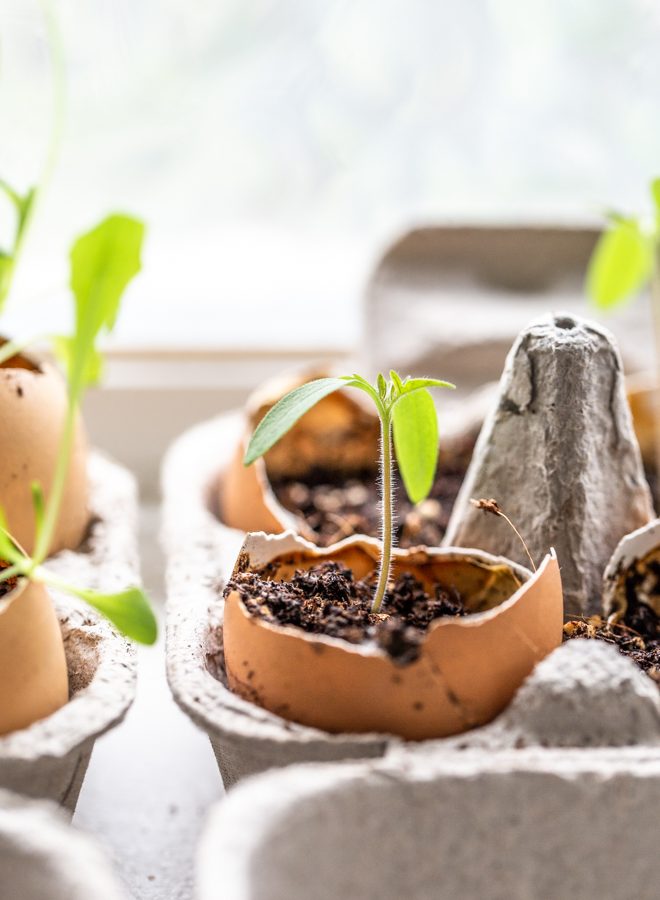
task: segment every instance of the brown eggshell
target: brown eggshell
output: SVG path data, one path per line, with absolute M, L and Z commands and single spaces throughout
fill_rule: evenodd
M 29 552 L 33 552 L 35 526 L 31 490 L 32 481 L 40 482 L 47 497 L 51 486 L 67 403 L 66 385 L 55 367 L 22 353 L 0 366 L 0 502 L 7 516 L 12 537 Z M 82 423 L 78 419 L 75 439 L 60 517 L 50 549 L 51 553 L 78 547 L 84 535 L 88 521 L 87 445 Z
M 68 675 L 63 643 L 58 620 L 44 585 L 22 579 L 14 590 L 0 601 L 0 735 L 26 727 L 56 711 L 68 701 Z
M 457 587 L 474 613 L 466 617 L 440 619 L 430 627 L 416 662 L 399 666 L 376 645 L 354 645 L 335 638 L 308 634 L 294 627 L 274 625 L 249 615 L 236 590 L 226 598 L 223 636 L 226 671 L 230 688 L 239 695 L 287 719 L 330 732 L 382 732 L 413 740 L 447 736 L 489 722 L 508 705 L 518 687 L 538 662 L 562 643 L 563 603 L 559 569 L 554 551 L 548 554 L 535 574 L 511 562 L 477 550 L 421 548 L 409 551 L 395 551 L 394 572 L 410 571 L 428 587 L 438 584 Z M 323 551 L 289 533 L 276 537 L 248 535 L 234 571 L 259 570 L 265 564 L 277 561 L 276 580 L 285 580 L 298 568 L 308 568 L 326 559 L 342 561 L 359 579 L 375 569 L 379 549 L 377 542 L 355 536 Z
M 346 473 L 375 470 L 378 454 L 379 420 L 355 391 L 341 390 L 324 398 L 302 417 L 293 427 L 266 455 L 247 468 L 243 464 L 245 449 L 253 430 L 270 408 L 291 390 L 314 379 L 327 376 L 326 372 L 316 371 L 279 376 L 268 381 L 251 395 L 246 404 L 246 433 L 230 465 L 221 477 L 219 496 L 219 510 L 222 521 L 228 526 L 245 531 L 262 531 L 277 534 L 291 527 L 310 539 L 314 536 L 302 520 L 291 514 L 281 506 L 270 486 L 270 479 L 303 476 L 314 467 L 333 469 Z
M 657 412 L 660 401 L 653 377 L 647 373 L 638 373 L 626 379 L 626 389 L 635 431 L 644 463 L 649 467 L 655 467 L 655 435 Z

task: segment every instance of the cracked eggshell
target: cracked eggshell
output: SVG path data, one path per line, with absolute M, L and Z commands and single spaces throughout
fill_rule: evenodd
M 0 503 L 5 511 L 12 537 L 29 552 L 33 552 L 35 527 L 31 485 L 35 480 L 41 484 L 47 498 L 52 482 L 67 405 L 67 392 L 64 380 L 53 366 L 25 353 L 13 357 L 0 367 Z M 76 549 L 82 541 L 88 522 L 87 441 L 79 418 L 63 501 L 61 514 L 50 549 L 51 554 L 67 549 Z
M 627 579 L 636 570 L 636 574 L 643 577 L 643 570 L 653 564 L 660 565 L 660 519 L 656 519 L 646 525 L 627 535 L 619 542 L 606 568 L 603 579 L 603 612 L 606 618 L 613 617 L 617 620 L 623 617 L 627 608 Z M 637 590 L 637 600 L 646 604 L 660 617 L 660 598 L 655 592 L 657 580 L 654 575 L 651 589 L 645 597 L 640 595 L 639 586 Z
M 61 631 L 56 613 L 46 589 L 42 584 L 20 579 L 16 587 L 0 601 L 0 736 L 21 729 L 47 716 L 64 706 L 68 700 L 68 673 Z
M 563 605 L 560 575 L 555 552 L 548 553 L 536 575 L 508 560 L 476 550 L 418 548 L 410 551 L 394 550 L 394 573 L 408 571 L 429 587 L 439 584 L 456 587 L 473 609 L 480 611 L 462 619 L 442 619 L 430 627 L 416 662 L 399 666 L 377 646 L 353 644 L 322 635 L 311 635 L 293 627 L 272 625 L 249 615 L 237 591 L 230 592 L 225 603 L 223 638 L 226 670 L 230 688 L 240 696 L 290 720 L 331 732 L 374 732 L 395 734 L 410 740 L 444 737 L 487 723 L 505 708 L 522 682 L 538 662 L 562 643 Z M 379 543 L 355 536 L 322 551 L 291 533 L 273 537 L 258 533 L 247 536 L 233 574 L 277 563 L 274 578 L 285 581 L 297 568 L 308 568 L 327 559 L 342 561 L 360 579 L 377 567 Z
M 245 449 L 253 430 L 267 412 L 288 392 L 316 378 L 327 377 L 328 372 L 308 371 L 303 373 L 285 374 L 267 381 L 249 397 L 245 408 L 246 422 L 245 434 L 229 466 L 220 479 L 219 504 L 220 517 L 226 525 L 245 531 L 263 531 L 276 534 L 291 528 L 312 540 L 313 534 L 302 520 L 281 506 L 270 485 L 270 479 L 303 476 L 313 468 L 331 469 L 346 473 L 375 470 L 378 455 L 379 421 L 357 391 L 340 390 L 324 398 L 303 416 L 283 438 L 263 457 L 247 468 L 243 464 Z

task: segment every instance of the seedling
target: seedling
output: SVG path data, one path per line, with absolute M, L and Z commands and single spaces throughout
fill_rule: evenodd
M 72 335 L 49 335 L 54 351 L 65 367 L 68 384 L 68 401 L 51 488 L 47 501 L 40 483 L 31 485 L 36 529 L 33 555 L 29 556 L 20 548 L 9 533 L 5 512 L 0 507 L 0 556 L 8 565 L 0 571 L 0 584 L 14 577 L 23 577 L 40 582 L 80 598 L 107 617 L 122 633 L 140 643 L 153 644 L 157 636 L 157 623 L 145 593 L 137 586 L 115 593 L 107 594 L 67 583 L 44 567 L 61 510 L 75 433 L 76 419 L 86 388 L 97 381 L 101 375 L 102 358 L 96 346 L 99 334 L 112 331 L 118 315 L 122 294 L 131 280 L 140 271 L 144 224 L 126 215 L 111 215 L 74 242 L 70 255 L 70 286 L 75 302 L 75 324 Z M 0 248 L 0 312 L 6 303 L 37 200 L 44 191 L 55 163 L 63 122 L 65 77 L 62 45 L 54 9 L 46 0 L 42 0 L 42 8 L 50 41 L 54 86 L 53 120 L 48 151 L 39 182 L 22 193 L 0 179 L 0 194 L 4 194 L 14 209 L 14 232 L 8 248 Z M 7 342 L 0 347 L 0 366 L 35 341 L 31 340 Z
M 392 482 L 392 436 L 397 460 L 405 489 L 412 503 L 419 503 L 427 497 L 433 484 L 438 458 L 438 427 L 436 409 L 429 389 L 440 387 L 455 388 L 450 382 L 426 378 L 402 378 L 394 371 L 390 371 L 389 381 L 380 373 L 373 385 L 358 374 L 317 379 L 291 391 L 266 413 L 252 435 L 244 457 L 244 465 L 248 466 L 267 452 L 310 409 L 325 397 L 342 388 L 353 387 L 363 391 L 373 400 L 379 417 L 381 438 L 380 445 L 381 527 L 382 547 L 377 584 L 372 604 L 372 612 L 379 612 L 390 576 L 392 550 L 394 543 L 394 516 Z
M 609 226 L 599 240 L 590 259 L 586 281 L 587 293 L 596 307 L 603 311 L 608 312 L 620 306 L 650 286 L 650 291 L 656 363 L 656 392 L 660 391 L 660 177 L 651 181 L 650 190 L 653 203 L 653 212 L 651 216 L 625 216 L 615 212 L 609 213 Z M 654 436 L 656 463 L 656 470 L 660 475 L 660 414 L 656 411 Z M 660 406 L 656 395 L 656 405 Z
M 143 643 L 153 643 L 157 635 L 156 620 L 145 594 L 139 587 L 131 587 L 117 593 L 107 594 L 67 583 L 44 567 L 61 509 L 75 432 L 77 414 L 86 388 L 99 379 L 102 359 L 95 345 L 102 331 L 111 332 L 116 320 L 122 293 L 141 267 L 140 256 L 145 226 L 140 221 L 125 215 L 111 215 L 90 231 L 76 240 L 70 253 L 71 268 L 70 285 L 75 301 L 75 326 L 71 336 L 52 336 L 54 349 L 65 365 L 68 383 L 68 402 L 51 489 L 46 501 L 41 485 L 34 483 L 32 489 L 36 528 L 34 551 L 30 557 L 17 545 L 9 532 L 5 513 L 0 508 L 0 555 L 9 565 L 0 571 L 0 583 L 17 576 L 40 582 L 78 597 L 102 613 L 126 636 Z M 0 363 L 5 362 L 31 342 L 6 343 L 0 350 Z

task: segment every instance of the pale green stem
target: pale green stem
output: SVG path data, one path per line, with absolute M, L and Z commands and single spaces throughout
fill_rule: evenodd
M 57 524 L 63 498 L 69 467 L 72 446 L 75 435 L 77 405 L 70 395 L 64 424 L 64 428 L 60 442 L 54 475 L 47 501 L 43 525 L 39 533 L 33 557 L 33 561 L 36 566 L 40 565 L 48 555 L 54 531 Z
M 372 612 L 378 614 L 386 591 L 390 573 L 393 536 L 393 517 L 391 424 L 391 417 L 389 412 L 379 408 L 381 428 L 381 459 L 382 493 L 381 503 L 382 509 L 382 550 L 377 587 L 372 605 Z

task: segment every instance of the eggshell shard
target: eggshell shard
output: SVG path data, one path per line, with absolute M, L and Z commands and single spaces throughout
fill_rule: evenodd
M 0 735 L 24 728 L 60 709 L 68 701 L 68 676 L 63 641 L 57 616 L 47 591 L 42 584 L 21 579 L 16 587 L 0 601 Z
M 262 531 L 278 534 L 291 527 L 311 540 L 313 534 L 302 519 L 293 515 L 281 506 L 270 486 L 270 478 L 301 477 L 314 468 L 324 468 L 348 474 L 376 468 L 378 454 L 379 420 L 356 391 L 340 390 L 324 398 L 305 414 L 267 454 L 248 467 L 243 466 L 243 457 L 251 434 L 266 413 L 284 396 L 292 390 L 319 377 L 327 377 L 328 372 L 310 371 L 302 373 L 286 374 L 268 380 L 249 397 L 246 406 L 246 433 L 221 481 L 219 497 L 219 511 L 224 524 L 245 531 Z
M 293 627 L 275 625 L 249 615 L 236 590 L 226 597 L 223 634 L 226 671 L 230 688 L 240 696 L 290 720 L 331 732 L 385 732 L 415 740 L 452 735 L 489 722 L 509 703 L 520 684 L 540 660 L 561 644 L 563 615 L 560 573 L 554 553 L 549 553 L 535 575 L 508 561 L 479 551 L 447 549 L 395 551 L 394 573 L 410 572 L 428 587 L 437 584 L 456 587 L 474 613 L 466 617 L 439 619 L 428 630 L 416 662 L 398 666 L 383 650 L 367 644 L 357 645 L 322 635 L 311 635 Z M 378 543 L 355 536 L 322 551 L 289 533 L 273 539 L 260 534 L 248 536 L 234 572 L 260 570 L 264 565 L 276 563 L 275 579 L 284 581 L 298 568 L 309 568 L 324 560 L 342 561 L 360 578 L 374 570 L 377 563 Z
M 35 525 L 31 486 L 34 481 L 41 483 L 47 498 L 51 487 L 67 405 L 66 384 L 54 367 L 25 354 L 20 354 L 7 361 L 0 370 L 0 503 L 7 517 L 11 534 L 30 554 L 34 549 Z M 87 443 L 82 423 L 78 418 L 61 513 L 49 552 L 56 553 L 63 549 L 76 549 L 83 539 L 88 523 Z
M 660 617 L 660 597 L 657 592 L 660 568 L 660 519 L 656 519 L 647 525 L 625 536 L 617 546 L 605 571 L 603 582 L 603 612 L 606 617 L 618 621 L 625 615 L 628 604 L 628 580 L 633 574 L 637 583 L 635 590 L 637 601 L 650 607 L 656 616 Z

